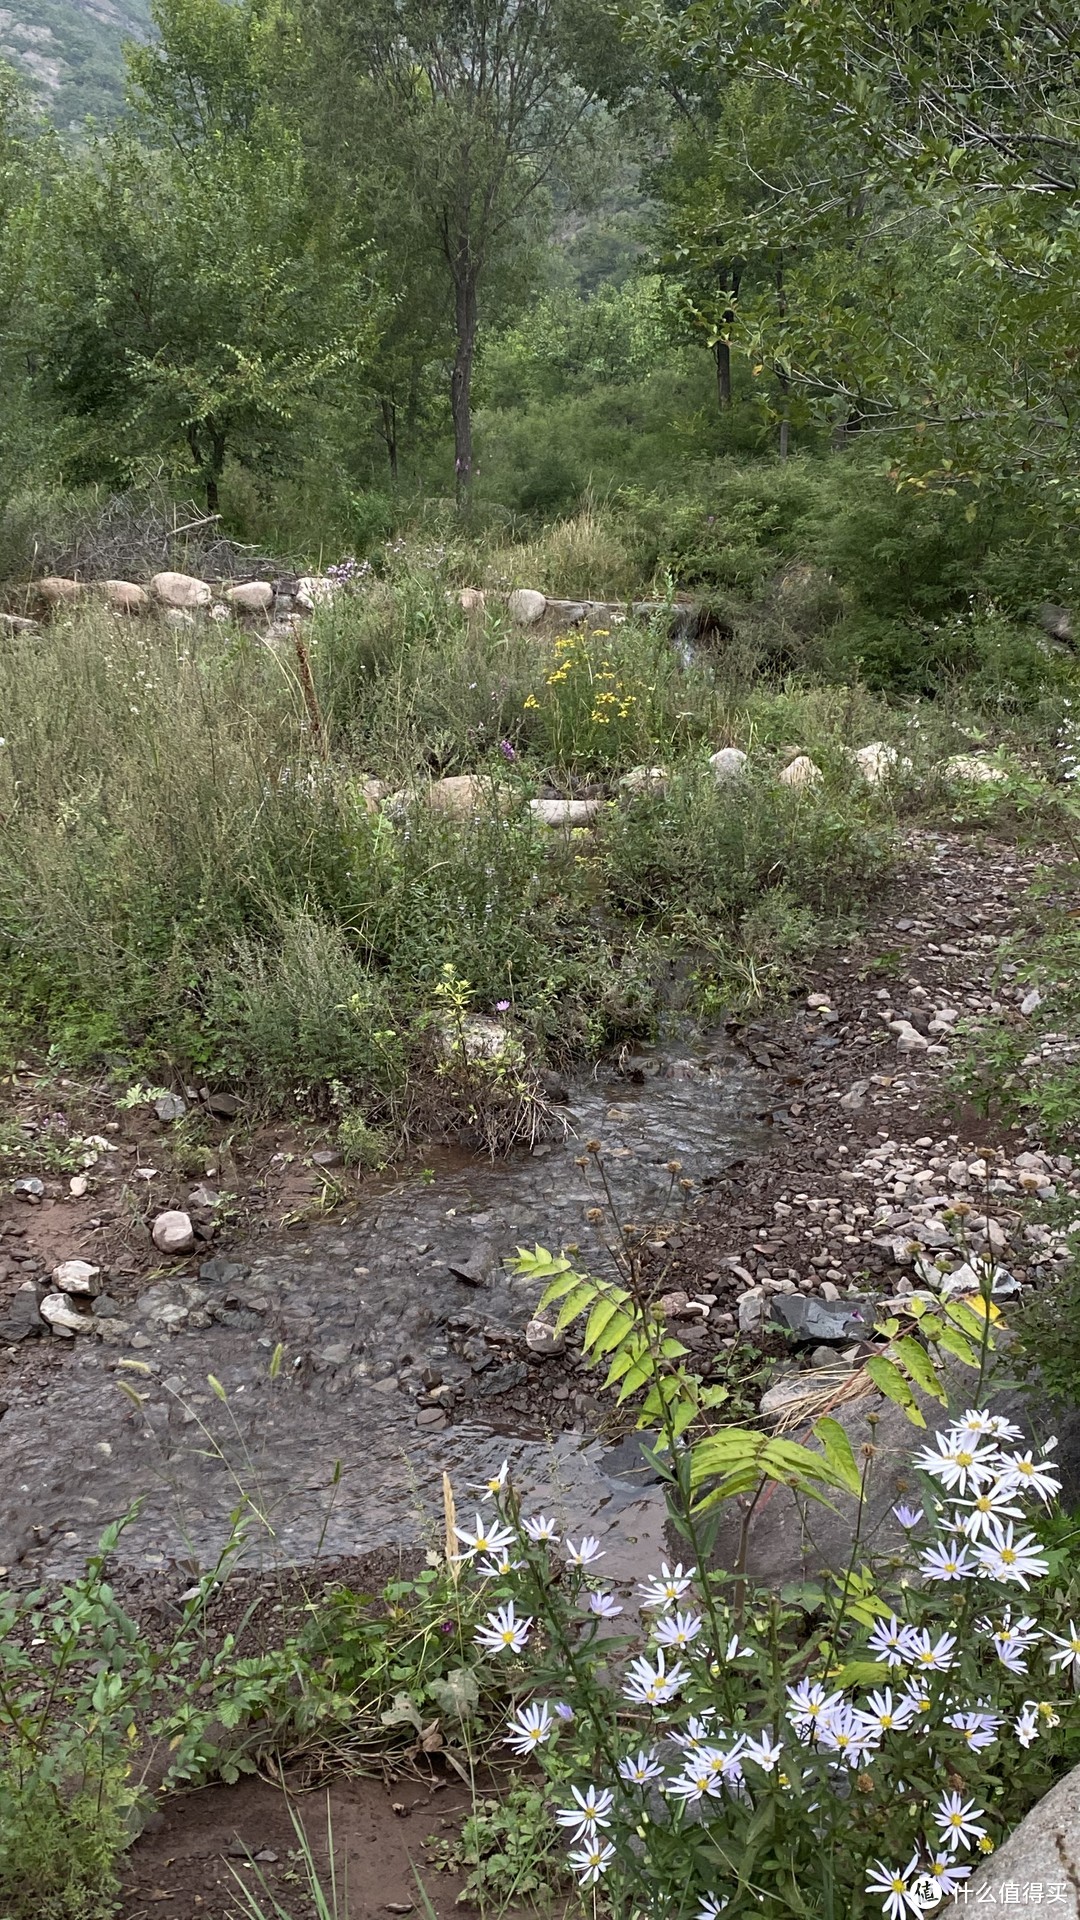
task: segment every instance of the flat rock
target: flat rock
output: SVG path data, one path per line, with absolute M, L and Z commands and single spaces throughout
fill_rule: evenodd
M 577 800 L 569 799 L 534 799 L 529 804 L 529 811 L 534 819 L 545 826 L 552 828 L 568 828 L 585 827 L 594 821 L 603 803 L 598 799 Z
M 850 1300 L 831 1301 L 800 1293 L 775 1296 L 770 1303 L 771 1318 L 786 1326 L 801 1339 L 814 1344 L 833 1342 L 841 1343 L 865 1336 L 870 1329 L 869 1304 Z
M 183 573 L 166 570 L 153 576 L 150 583 L 150 592 L 158 603 L 168 609 L 183 611 L 210 607 L 213 597 L 211 587 L 200 579 Z
M 946 780 L 954 783 L 971 784 L 988 784 L 1005 782 L 1009 778 L 1006 771 L 977 756 L 957 755 L 942 764 L 941 771 Z
M 447 1259 L 448 1270 L 457 1278 L 474 1287 L 485 1286 L 497 1263 L 496 1252 L 490 1244 L 480 1242 L 459 1257 Z
M 0 614 L 0 633 L 6 632 L 11 634 L 38 631 L 38 622 L 29 618 L 4 612 Z
M 154 1111 L 157 1118 L 165 1124 L 181 1120 L 187 1111 L 187 1105 L 183 1097 L 173 1092 L 166 1092 L 154 1100 Z
M 188 1213 L 178 1210 L 167 1210 L 158 1215 L 153 1224 L 151 1232 L 154 1245 L 163 1253 L 178 1255 L 188 1253 L 195 1247 L 196 1241 L 192 1222 Z

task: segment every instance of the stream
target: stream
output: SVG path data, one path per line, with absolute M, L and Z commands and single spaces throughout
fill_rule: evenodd
M 44 1378 L 12 1387 L 0 1434 L 0 1568 L 14 1578 L 71 1576 L 107 1525 L 140 1500 L 139 1518 L 122 1536 L 119 1559 L 146 1567 L 213 1565 L 239 1507 L 246 1513 L 245 1559 L 298 1565 L 436 1537 L 441 1530 L 441 1475 L 449 1472 L 462 1510 L 470 1512 L 467 1491 L 509 1458 L 521 1490 L 568 1525 L 602 1535 L 609 1578 L 629 1578 L 661 1545 L 663 1509 L 633 1443 L 611 1448 L 580 1428 L 548 1436 L 530 1410 L 529 1381 L 546 1361 L 527 1358 L 523 1334 L 541 1289 L 506 1274 L 501 1262 L 518 1244 L 579 1245 L 582 1264 L 604 1264 L 603 1229 L 585 1218 L 601 1196 L 577 1162 L 586 1140 L 597 1138 L 623 1219 L 654 1221 L 669 1198 L 672 1158 L 696 1181 L 713 1174 L 756 1143 L 760 1086 L 753 1070 L 725 1039 L 714 1036 L 665 1044 L 571 1087 L 567 1137 L 497 1164 L 448 1155 L 402 1180 L 374 1184 L 345 1218 L 276 1236 L 182 1270 L 145 1290 L 110 1344 L 77 1339 Z M 438 1382 L 472 1395 L 448 1425 L 425 1390 Z M 483 1415 L 486 1396 L 499 1395 L 498 1427 Z M 271 1357 L 280 1345 L 280 1368 L 271 1380 Z

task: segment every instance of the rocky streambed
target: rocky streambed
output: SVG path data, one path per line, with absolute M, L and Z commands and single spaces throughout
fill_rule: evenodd
M 622 1218 L 646 1223 L 687 1202 L 670 1165 L 699 1181 L 755 1147 L 762 1090 L 758 1072 L 728 1042 L 664 1048 L 599 1070 L 592 1080 L 567 1090 L 566 1137 L 499 1165 L 443 1155 L 428 1170 L 371 1192 L 348 1217 L 176 1265 L 130 1303 L 100 1317 L 101 1337 L 49 1342 L 49 1366 L 12 1363 L 4 1380 L 0 1446 L 0 1567 L 13 1583 L 75 1572 L 105 1526 L 140 1502 L 139 1519 L 122 1537 L 119 1559 L 146 1569 L 212 1565 L 241 1509 L 250 1560 L 299 1565 L 422 1541 L 439 1508 L 444 1469 L 462 1491 L 510 1455 L 520 1484 L 608 1537 L 609 1572 L 633 1565 L 645 1536 L 660 1538 L 659 1498 L 644 1487 L 637 1448 L 610 1448 L 592 1436 L 600 1410 L 576 1368 L 530 1348 L 525 1337 L 539 1289 L 507 1275 L 502 1261 L 518 1244 L 579 1245 L 583 1262 L 604 1263 L 606 1226 L 591 1218 L 602 1195 L 579 1162 L 585 1141 L 597 1139 Z

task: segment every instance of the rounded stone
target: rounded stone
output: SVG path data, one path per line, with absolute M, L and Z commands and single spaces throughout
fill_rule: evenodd
M 164 607 L 175 610 L 187 610 L 210 607 L 213 597 L 211 587 L 200 579 L 180 572 L 164 571 L 153 576 L 150 585 L 151 594 Z
M 186 1212 L 178 1210 L 167 1210 L 156 1217 L 151 1230 L 153 1243 L 163 1253 L 178 1255 L 192 1251 L 196 1243 L 194 1229 L 190 1217 Z
M 264 613 L 269 611 L 273 603 L 274 596 L 273 587 L 267 582 L 255 580 L 241 583 L 225 589 L 224 598 L 231 608 L 237 611 L 251 613 Z
M 123 580 L 109 579 L 101 584 L 101 594 L 106 604 L 112 612 L 125 616 L 134 616 L 143 613 L 150 603 L 150 596 L 141 585 Z
M 821 770 L 807 755 L 800 755 L 781 771 L 779 778 L 780 784 L 791 789 L 800 790 L 818 786 L 821 782 L 823 777 Z
M 720 749 L 710 757 L 709 764 L 712 769 L 717 785 L 724 784 L 738 779 L 744 774 L 747 762 L 747 754 L 742 750 L 732 745 Z
M 522 588 L 511 592 L 508 601 L 508 609 L 512 619 L 518 625 L 524 627 L 534 626 L 542 619 L 547 607 L 547 597 L 538 591 Z

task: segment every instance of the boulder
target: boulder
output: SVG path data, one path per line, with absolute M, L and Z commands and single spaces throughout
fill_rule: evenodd
M 143 613 L 150 604 L 150 598 L 146 590 L 138 584 L 118 579 L 108 579 L 101 584 L 101 594 L 106 604 L 112 612 L 125 616 L 134 616 Z
M 720 785 L 739 779 L 744 773 L 747 762 L 747 754 L 742 750 L 732 745 L 721 749 L 709 757 L 709 764 L 712 769 L 716 783 Z
M 619 791 L 627 796 L 632 797 L 645 792 L 659 792 L 663 790 L 668 776 L 665 768 L 638 766 L 631 769 L 618 780 Z
M 470 621 L 482 618 L 486 605 L 486 595 L 484 590 L 471 587 L 463 588 L 458 597 L 460 607 L 462 611 Z
M 824 778 L 820 769 L 807 755 L 800 755 L 781 771 L 779 778 L 780 785 L 790 788 L 800 790 L 818 786 Z
M 53 576 L 49 576 L 35 583 L 34 592 L 39 602 L 49 609 L 54 609 L 72 604 L 81 598 L 85 590 L 83 584 L 73 579 Z
M 512 619 L 518 626 L 529 627 L 536 625 L 543 617 L 547 607 L 547 597 L 538 591 L 522 588 L 512 592 L 508 599 L 508 609 Z
M 964 1906 L 1009 1904 L 1014 1911 L 1044 1910 L 1049 1904 L 1061 1920 L 1080 1920 L 1080 1767 L 1075 1768 L 1040 1800 L 991 1858 L 979 1864 L 964 1888 Z M 1010 1888 L 1008 1902 L 1003 1901 L 1003 1889 Z
M 36 1289 L 32 1283 L 23 1283 L 0 1313 L 0 1345 L 15 1344 L 29 1338 L 37 1338 L 43 1335 L 44 1329 L 40 1314 Z
M 11 634 L 38 631 L 38 622 L 32 619 L 8 613 L 0 613 L 0 633 L 6 632 Z
M 64 1294 L 77 1294 L 93 1297 L 100 1291 L 101 1267 L 77 1258 L 63 1261 L 52 1270 L 52 1283 L 57 1292 Z
M 227 588 L 224 596 L 225 600 L 234 611 L 257 614 L 268 612 L 273 604 L 274 594 L 273 588 L 269 583 L 255 580 L 243 583 Z
M 163 571 L 153 576 L 150 583 L 151 594 L 160 605 L 172 610 L 189 610 L 209 607 L 213 598 L 212 589 L 208 584 L 193 576 L 173 571 Z
M 896 769 L 899 757 L 894 747 L 877 740 L 857 750 L 853 756 L 857 769 L 868 784 L 875 787 L 883 783 Z
M 331 605 L 337 595 L 337 588 L 335 582 L 323 576 L 302 576 L 297 580 L 293 603 L 304 612 L 313 612 L 317 607 Z
M 189 1214 L 178 1210 L 167 1210 L 156 1217 L 151 1230 L 153 1243 L 163 1253 L 175 1255 L 185 1254 L 193 1250 L 196 1244 L 194 1229 Z
M 537 822 L 551 828 L 578 828 L 587 826 L 594 821 L 603 803 L 598 799 L 577 800 L 567 799 L 535 799 L 529 803 L 529 811 Z
M 89 1314 L 78 1311 L 73 1301 L 64 1293 L 57 1292 L 47 1295 L 40 1303 L 39 1311 L 41 1317 L 59 1337 L 70 1338 L 77 1334 L 95 1333 L 97 1329 L 94 1319 Z
M 354 792 L 368 813 L 377 813 L 386 794 L 386 784 L 377 778 L 367 776 L 360 779 L 356 784 Z
M 1003 768 L 996 766 L 977 756 L 957 755 L 942 764 L 941 771 L 946 780 L 952 783 L 971 784 L 988 784 L 1008 781 L 1008 774 Z

